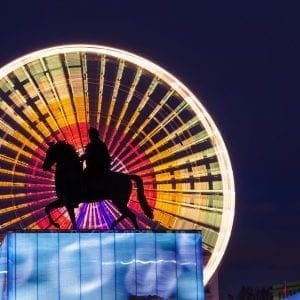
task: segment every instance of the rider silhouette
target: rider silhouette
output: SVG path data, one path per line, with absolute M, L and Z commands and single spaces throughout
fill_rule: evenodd
M 104 190 L 104 181 L 110 171 L 111 165 L 111 158 L 108 149 L 106 145 L 99 137 L 99 133 L 97 129 L 93 127 L 90 127 L 88 132 L 90 141 L 86 147 L 85 152 L 81 157 L 81 161 L 86 160 L 86 167 L 84 171 L 84 179 L 87 185 L 87 192 L 90 197 L 97 192 L 95 191 Z

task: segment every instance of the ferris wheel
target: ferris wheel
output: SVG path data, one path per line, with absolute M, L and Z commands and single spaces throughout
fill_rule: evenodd
M 56 198 L 53 173 L 45 173 L 41 168 L 49 140 L 65 140 L 73 145 L 80 154 L 88 142 L 88 129 L 91 125 L 99 130 L 101 139 L 107 144 L 113 161 L 112 170 L 140 175 L 143 179 L 147 199 L 154 210 L 154 221 L 162 227 L 177 230 L 201 230 L 203 237 L 203 249 L 206 255 L 204 278 L 205 285 L 217 269 L 225 250 L 231 233 L 235 204 L 234 182 L 230 160 L 223 140 L 214 122 L 199 100 L 182 82 L 165 70 L 147 59 L 119 49 L 93 45 L 66 45 L 34 52 L 17 59 L 0 69 L 0 209 L 1 231 L 24 228 L 33 229 L 51 228 L 43 207 Z M 77 222 L 81 228 L 107 228 L 118 212 L 108 200 L 102 203 L 82 204 L 77 212 Z M 129 206 L 140 216 L 139 223 L 144 228 L 152 227 L 147 218 L 143 218 L 133 192 Z M 53 215 L 66 229 L 71 227 L 70 221 L 64 209 L 57 209 Z M 129 228 L 125 220 L 121 228 Z

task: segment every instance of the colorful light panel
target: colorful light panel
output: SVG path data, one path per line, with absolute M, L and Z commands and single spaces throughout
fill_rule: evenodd
M 129 299 L 144 299 L 148 296 L 158 299 L 199 300 L 204 299 L 202 268 L 201 235 L 197 232 L 97 232 L 23 233 L 9 233 L 6 238 L 1 249 L 0 291 L 1 300 L 69 299 L 75 300 L 110 299 L 120 300 Z
M 34 229 L 52 228 L 44 212 L 44 206 L 56 199 L 53 174 L 42 171 L 41 167 L 45 154 L 47 141 L 63 139 L 74 145 L 81 154 L 88 141 L 87 130 L 90 125 L 99 128 L 101 137 L 108 146 L 113 159 L 113 170 L 140 175 L 143 179 L 147 198 L 154 210 L 154 220 L 164 227 L 174 229 L 200 229 L 203 234 L 203 248 L 207 256 L 205 276 L 205 284 L 218 265 L 228 243 L 234 215 L 234 185 L 231 165 L 222 137 L 211 118 L 198 99 L 176 78 L 155 64 L 138 56 L 118 49 L 89 45 L 70 45 L 41 50 L 22 57 L 0 69 L 0 206 L 1 230 L 7 230 L 23 228 Z M 76 212 L 79 228 L 107 229 L 119 213 L 108 200 L 102 203 L 82 204 Z M 141 228 L 148 228 L 153 225 L 142 215 L 134 190 L 129 205 L 137 214 Z M 72 226 L 64 208 L 52 212 L 54 217 L 64 230 Z M 126 219 L 119 228 L 132 228 Z

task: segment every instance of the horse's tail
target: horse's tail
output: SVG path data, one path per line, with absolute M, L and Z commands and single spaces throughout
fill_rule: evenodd
M 137 197 L 141 206 L 142 209 L 146 216 L 150 218 L 151 219 L 153 219 L 153 213 L 152 209 L 148 203 L 145 196 L 143 182 L 140 176 L 136 175 L 129 175 L 130 179 L 131 179 L 136 183 L 137 189 Z

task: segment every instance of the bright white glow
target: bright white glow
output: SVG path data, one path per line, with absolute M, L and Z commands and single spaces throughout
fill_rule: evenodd
M 104 46 L 80 44 L 75 44 L 71 45 L 64 45 L 55 47 L 33 52 L 15 60 L 0 69 L 0 79 L 14 70 L 34 60 L 57 54 L 75 52 L 87 52 L 111 56 L 122 60 L 130 62 L 145 69 L 167 83 L 171 87 L 182 97 L 195 113 L 203 125 L 212 141 L 214 146 L 220 167 L 223 187 L 223 195 L 224 206 L 222 212 L 222 219 L 217 241 L 212 254 L 204 269 L 204 284 L 207 284 L 220 263 L 226 249 L 231 233 L 233 223 L 235 207 L 235 192 L 233 174 L 231 165 L 228 153 L 221 135 L 215 124 L 207 111 L 203 106 L 200 101 L 183 83 L 171 74 L 159 66 L 148 60 L 123 50 Z

